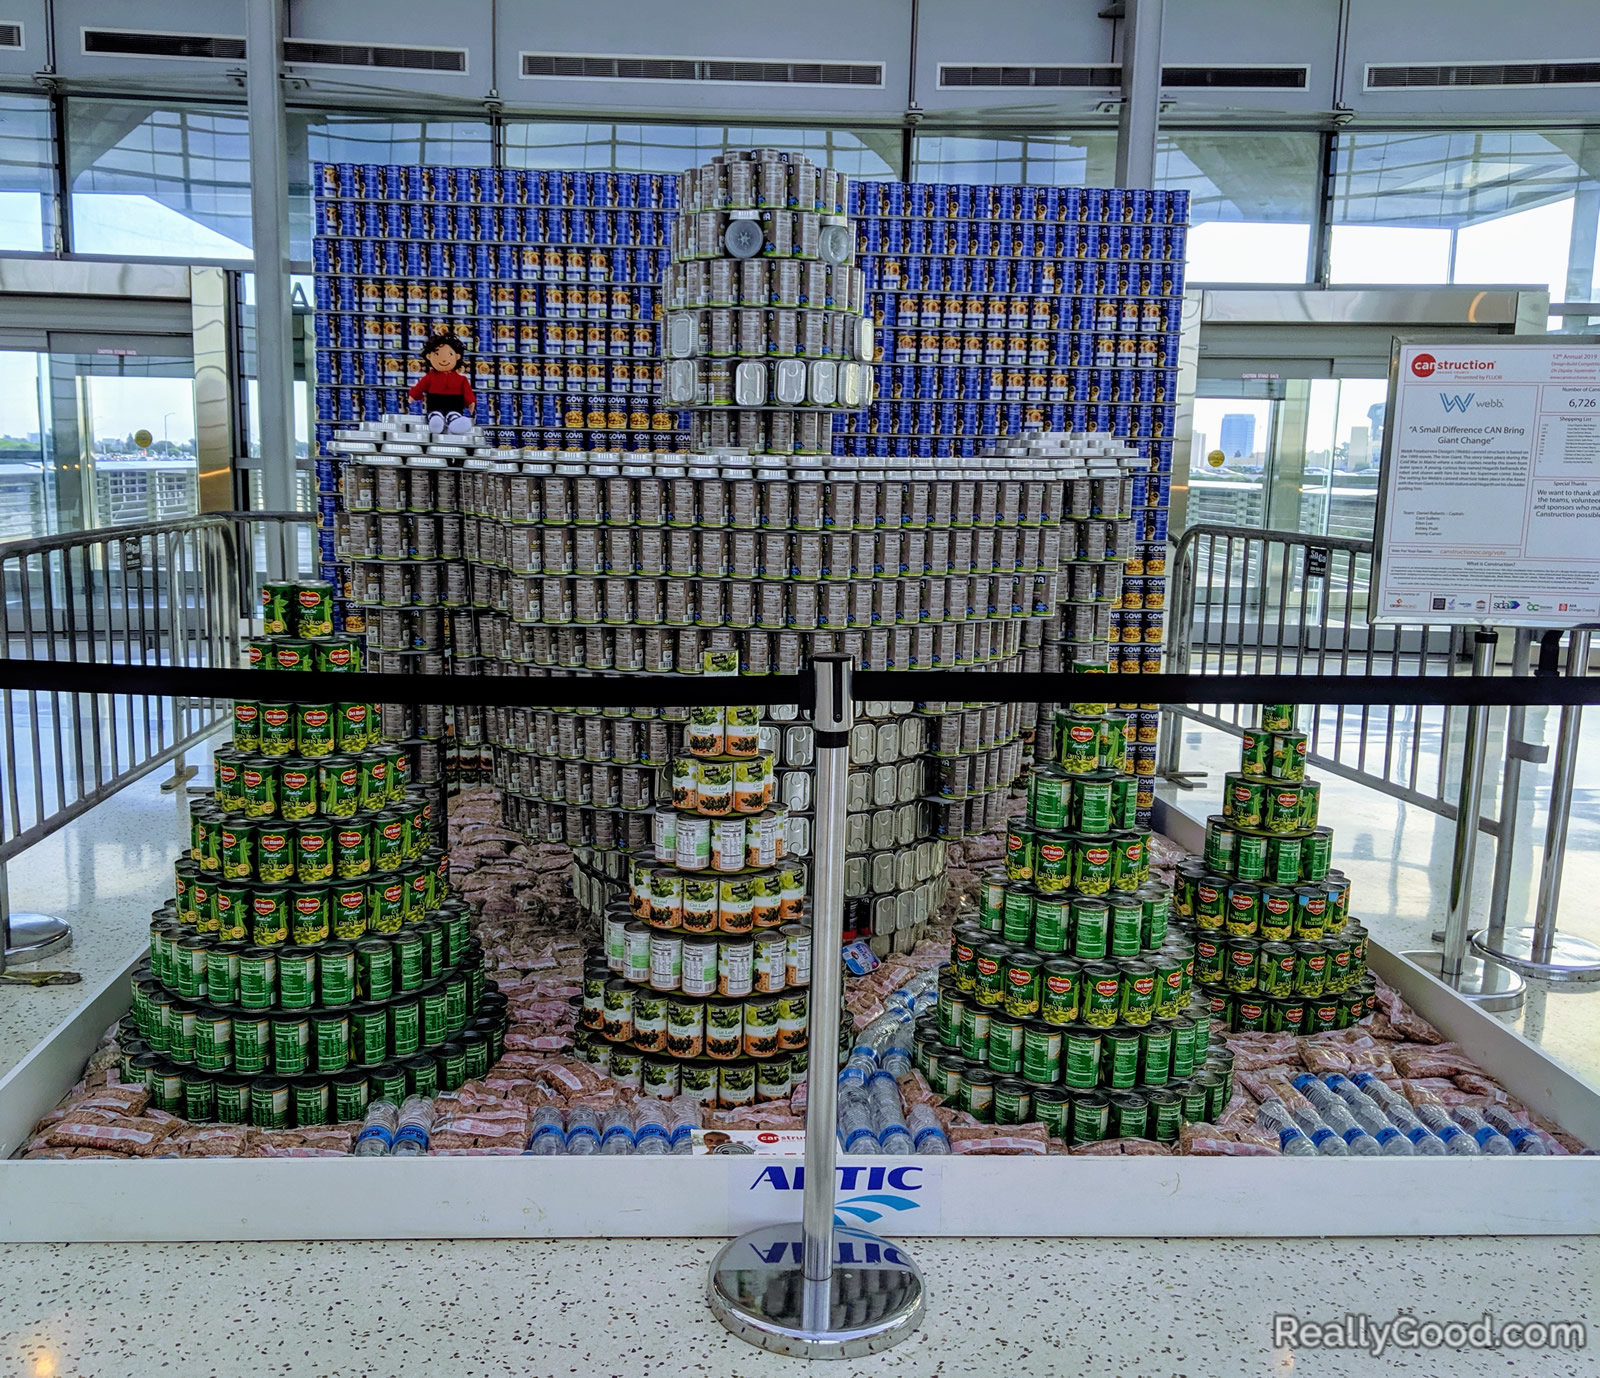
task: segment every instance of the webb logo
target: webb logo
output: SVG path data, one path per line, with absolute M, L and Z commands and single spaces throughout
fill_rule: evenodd
M 1472 404 L 1475 394 L 1470 392 L 1465 394 L 1450 394 L 1442 392 L 1439 395 L 1446 412 L 1457 411 L 1465 413 Z

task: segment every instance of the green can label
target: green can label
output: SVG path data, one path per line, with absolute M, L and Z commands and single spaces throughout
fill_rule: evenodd
M 1242 993 L 1254 992 L 1257 988 L 1258 982 L 1259 953 L 1257 946 L 1248 940 L 1228 944 L 1226 951 L 1226 984 L 1229 990 Z
M 1027 1081 L 1037 1084 L 1054 1084 L 1062 1079 L 1062 1058 L 1065 1036 L 1061 1029 L 1031 1023 L 1023 1031 L 1021 1058 L 1021 1073 Z
M 1072 929 L 1072 950 L 1074 956 L 1087 959 L 1103 958 L 1108 953 L 1109 929 L 1109 906 L 1105 901 L 1093 898 L 1073 901 L 1070 910 Z
M 292 892 L 290 900 L 290 930 L 293 943 L 300 946 L 325 942 L 329 935 L 329 891 L 320 887 L 298 887 Z
M 306 1071 L 309 1052 L 309 1021 L 304 1018 L 280 1017 L 272 1020 L 272 1050 L 274 1070 L 281 1075 L 299 1075 Z
M 1073 808 L 1072 824 L 1080 833 L 1098 835 L 1109 831 L 1113 828 L 1114 781 L 1107 779 L 1077 779 L 1072 782 Z
M 1025 825 L 1011 827 L 1006 836 L 1006 873 L 1011 881 L 1031 881 L 1033 877 L 1035 836 L 1033 830 Z
M 1083 1022 L 1094 1028 L 1109 1028 L 1117 1022 L 1120 1013 L 1122 984 L 1119 976 L 1114 969 L 1094 968 L 1086 972 L 1082 990 Z
M 224 879 L 249 880 L 255 875 L 255 834 L 253 826 L 246 822 L 230 820 L 221 825 L 220 833 L 221 853 L 221 873 Z
M 351 1016 L 351 1045 L 353 1062 L 363 1066 L 375 1066 L 385 1061 L 389 1054 L 389 1012 L 383 1008 L 355 1010 Z
M 1039 829 L 1058 830 L 1067 826 L 1070 790 L 1067 778 L 1059 771 L 1042 766 L 1033 773 L 1030 782 L 1030 819 Z
M 1001 934 L 1006 941 L 1025 944 L 1030 941 L 1033 929 L 1035 900 L 1032 891 L 1026 883 L 1015 883 L 1008 886 L 1005 893 L 1002 915 Z
M 293 706 L 286 702 L 265 702 L 260 704 L 259 750 L 262 755 L 273 757 L 293 756 L 295 747 L 295 727 Z
M 1057 715 L 1059 759 L 1060 767 L 1069 774 L 1085 774 L 1099 769 L 1101 750 L 1101 738 L 1104 722 L 1098 717 Z
M 1106 894 L 1112 887 L 1114 868 L 1114 849 L 1106 843 L 1097 839 L 1080 839 L 1075 848 L 1074 884 L 1081 893 L 1092 895 Z
M 239 965 L 239 1003 L 247 1009 L 264 1009 L 272 1004 L 277 982 L 276 957 L 270 952 L 247 952 L 241 955 Z
M 1079 1011 L 1079 983 L 1077 969 L 1054 963 L 1046 963 L 1041 982 L 1041 1018 L 1045 1023 L 1055 1026 L 1064 1026 L 1077 1022 Z
M 1036 838 L 1033 868 L 1034 883 L 1038 890 L 1047 894 L 1062 894 L 1073 885 L 1073 847 L 1068 835 L 1040 833 Z
M 986 949 L 978 954 L 975 964 L 977 981 L 975 995 L 979 1004 L 989 1007 L 998 1007 L 1003 1004 L 1005 989 L 1003 957 Z
M 1263 782 L 1248 780 L 1235 775 L 1229 777 L 1225 802 L 1225 813 L 1240 829 L 1262 829 L 1264 822 L 1264 815 L 1267 787 Z
M 1004 1005 L 1007 1015 L 1014 1019 L 1030 1018 L 1039 1012 L 1042 962 L 1036 954 L 1027 953 L 1014 956 L 1006 966 Z
M 1137 897 L 1125 893 L 1113 893 L 1108 903 L 1109 953 L 1115 956 L 1135 956 L 1142 948 L 1144 909 Z
M 334 870 L 339 879 L 350 880 L 367 876 L 372 871 L 372 842 L 370 829 L 363 822 L 351 821 L 336 828 L 333 835 Z
M 421 1011 L 419 1001 L 409 1000 L 392 1005 L 390 1011 L 391 1019 L 390 1040 L 392 1056 L 399 1058 L 408 1057 L 415 1054 L 421 1046 Z
M 337 706 L 336 727 L 336 748 L 343 753 L 358 754 L 367 748 L 370 732 L 370 717 L 368 704 L 363 703 L 342 703 Z
M 1136 1031 L 1113 1030 L 1104 1035 L 1106 1061 L 1105 1084 L 1112 1089 L 1125 1090 L 1138 1084 L 1140 1037 Z
M 365 1077 L 352 1075 L 335 1081 L 333 1088 L 334 1107 L 333 1112 L 336 1121 L 342 1123 L 363 1119 L 369 1103 L 368 1083 Z
M 1234 833 L 1234 873 L 1239 879 L 1258 881 L 1267 877 L 1269 869 L 1269 840 L 1265 835 L 1239 832 Z
M 254 701 L 236 700 L 234 704 L 232 742 L 235 749 L 245 753 L 254 753 L 259 750 L 260 734 L 260 705 Z
M 349 1028 L 347 1016 L 342 1015 L 318 1015 L 312 1021 L 313 1026 L 316 1070 L 324 1072 L 342 1072 L 349 1063 Z
M 1016 1074 L 1022 1067 L 1025 1042 L 1025 1030 L 1022 1022 L 1014 1018 L 993 1017 L 989 1022 L 988 1035 L 978 1053 L 995 1073 L 1007 1075 Z
M 1125 970 L 1122 982 L 1122 1018 L 1128 1024 L 1140 1027 L 1148 1024 L 1154 1015 L 1157 986 L 1155 974 L 1146 964 L 1139 964 L 1138 969 Z
M 1263 826 L 1267 832 L 1281 834 L 1297 831 L 1301 826 L 1302 791 L 1299 785 L 1275 783 L 1265 790 Z
M 406 888 L 402 880 L 387 878 L 370 884 L 368 890 L 368 929 L 375 933 L 396 934 L 404 923 Z
M 330 891 L 330 926 L 334 937 L 344 941 L 353 941 L 362 937 L 367 929 L 369 899 L 366 885 L 360 883 L 353 885 L 335 885 Z
M 264 1017 L 240 1015 L 233 1020 L 233 1066 L 238 1073 L 253 1074 L 267 1071 L 270 1065 L 272 1030 L 270 1022 Z
M 1070 927 L 1070 905 L 1067 899 L 1057 896 L 1040 896 L 1035 898 L 1033 905 L 1032 946 L 1038 951 L 1048 953 L 1065 951 L 1069 945 Z
M 260 946 L 277 946 L 287 941 L 289 932 L 289 893 L 282 889 L 257 889 L 252 892 L 251 907 L 251 941 Z

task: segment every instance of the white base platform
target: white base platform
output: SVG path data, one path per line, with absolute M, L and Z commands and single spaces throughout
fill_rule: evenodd
M 800 1216 L 799 1160 L 791 1158 L 505 1158 L 481 1158 L 0 1162 L 0 1238 L 17 1242 L 321 1240 L 613 1237 L 723 1237 Z M 1586 1234 L 1600 1232 L 1600 1157 L 1392 1159 L 1059 1158 L 859 1158 L 839 1166 L 842 1219 L 889 1236 L 1180 1238 Z M 1376 949 L 1372 966 L 1520 1098 L 1589 1144 L 1600 1144 L 1600 1097 L 1526 1041 L 1392 954 Z M 70 1083 L 99 1034 L 120 1012 L 115 980 L 0 1084 L 0 1128 L 7 1152 Z

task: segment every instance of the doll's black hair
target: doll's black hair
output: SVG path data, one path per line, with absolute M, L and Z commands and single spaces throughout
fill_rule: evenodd
M 430 353 L 442 346 L 448 346 L 454 349 L 458 357 L 458 367 L 465 361 L 466 349 L 462 340 L 456 335 L 447 331 L 439 331 L 430 335 L 421 351 L 424 361 Z

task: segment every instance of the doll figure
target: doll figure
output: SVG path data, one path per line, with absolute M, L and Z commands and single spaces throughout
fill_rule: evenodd
M 475 393 L 465 372 L 460 367 L 465 350 L 461 340 L 448 332 L 435 332 L 425 343 L 422 354 L 430 368 L 409 390 L 410 400 L 423 402 L 430 431 L 434 433 L 464 434 L 472 428 L 471 412 L 475 404 Z

